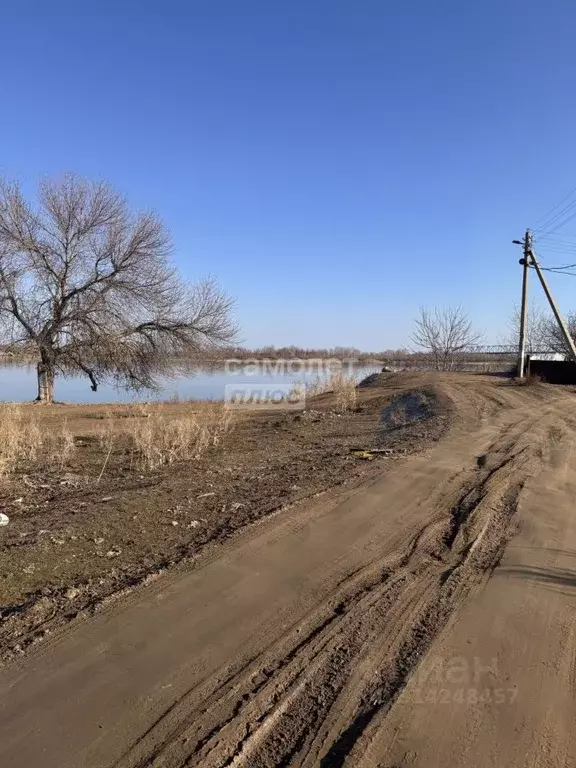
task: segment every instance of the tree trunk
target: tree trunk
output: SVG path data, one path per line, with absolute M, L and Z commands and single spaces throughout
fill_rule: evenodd
M 54 371 L 52 367 L 49 363 L 41 361 L 37 364 L 38 392 L 37 401 L 43 404 L 49 404 L 53 402 L 54 398 Z

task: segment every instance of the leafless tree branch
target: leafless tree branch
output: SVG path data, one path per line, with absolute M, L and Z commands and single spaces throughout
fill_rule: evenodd
M 25 199 L 17 183 L 0 182 L 0 342 L 11 348 L 24 347 L 38 357 L 39 400 L 52 400 L 54 375 L 86 375 L 94 391 L 104 379 L 132 389 L 156 387 L 158 377 L 177 371 L 184 357 L 200 354 L 206 347 L 231 343 L 238 332 L 231 316 L 232 300 L 210 279 L 193 285 L 182 281 L 171 263 L 172 243 L 161 221 L 154 213 L 131 214 L 126 201 L 105 183 L 92 183 L 70 174 L 59 180 L 43 180 L 39 186 L 38 205 L 35 209 Z
M 470 350 L 482 340 L 482 334 L 473 329 L 471 321 L 461 306 L 453 308 L 436 308 L 431 311 L 422 306 L 416 319 L 411 339 L 417 348 L 423 350 L 432 357 L 435 368 L 440 371 L 453 370 L 462 354 Z

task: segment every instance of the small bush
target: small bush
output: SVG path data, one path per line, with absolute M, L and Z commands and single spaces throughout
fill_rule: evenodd
M 291 385 L 291 387 L 288 393 L 288 400 L 291 402 L 296 402 L 301 400 L 306 395 L 307 391 L 305 383 L 298 381 Z
M 336 406 L 338 411 L 343 412 L 354 409 L 356 404 L 357 396 L 356 379 L 351 376 L 346 376 L 341 373 L 337 373 L 332 375 L 330 379 L 330 389 L 334 392 L 336 399 Z

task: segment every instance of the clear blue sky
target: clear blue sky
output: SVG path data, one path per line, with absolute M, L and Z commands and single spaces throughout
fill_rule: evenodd
M 135 207 L 157 209 L 174 235 L 178 265 L 188 277 L 213 273 L 237 299 L 237 312 L 246 344 L 354 345 L 367 350 L 405 344 L 418 305 L 462 303 L 495 342 L 519 294 L 518 254 L 510 242 L 576 185 L 576 104 L 574 100 L 576 5 L 568 0 L 514 0 L 389 2 L 385 0 L 202 0 L 150 2 L 26 2 L 2 5 L 0 172 L 21 178 L 30 190 L 38 176 L 73 170 L 90 177 L 106 178 L 126 194 Z M 576 307 L 576 279 L 554 277 L 553 285 L 564 308 Z

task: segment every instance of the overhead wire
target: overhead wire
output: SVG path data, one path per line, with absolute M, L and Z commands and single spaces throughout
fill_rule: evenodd
M 570 256 L 576 256 L 576 249 L 555 248 L 544 245 L 546 252 L 563 255 Z
M 545 216 L 540 218 L 536 223 L 534 230 L 541 233 L 541 236 L 548 235 L 564 224 L 563 217 L 569 216 L 574 210 L 576 206 L 576 199 L 571 199 L 576 191 L 575 187 L 552 209 Z M 568 200 L 570 200 L 567 205 L 563 204 Z
M 536 242 L 541 242 L 545 241 L 545 247 L 564 248 L 569 249 L 576 248 L 576 243 L 565 242 L 559 241 L 549 240 L 538 235 L 534 235 L 532 239 Z
M 561 209 L 553 216 L 540 226 L 535 228 L 535 232 L 546 233 L 550 233 L 556 224 L 560 222 L 563 217 L 571 212 L 576 204 L 576 200 L 573 200 Z
M 570 206 L 570 214 L 563 219 L 558 222 L 552 229 L 540 233 L 540 239 L 543 239 L 549 236 L 565 225 L 576 217 L 576 201 Z
M 563 274 L 572 276 L 576 277 L 576 272 L 571 272 L 565 271 L 543 267 L 540 264 L 540 268 L 542 271 L 546 271 L 551 272 L 555 274 Z M 531 269 L 535 269 L 536 268 L 532 265 L 528 265 Z
M 576 257 L 576 243 L 559 243 L 554 241 L 550 242 L 543 240 L 537 236 L 533 236 L 533 241 L 538 249 L 539 250 L 544 250 L 548 253 L 563 254 L 569 257 Z
M 540 222 L 544 221 L 555 211 L 567 200 L 576 192 L 576 186 L 566 196 L 562 198 L 558 204 L 557 204 L 545 214 L 541 217 L 534 223 L 536 227 Z
M 541 270 L 551 272 L 555 274 L 564 274 L 576 277 L 576 272 L 570 272 L 566 270 L 571 269 L 576 268 L 576 263 L 572 264 L 568 264 L 556 266 L 542 266 L 540 255 L 532 252 L 534 257 L 538 256 L 538 264 Z M 530 264 L 528 266 L 533 269 L 535 269 L 534 265 Z
M 548 236 L 554 244 L 561 244 L 572 245 L 576 247 L 576 238 L 570 238 L 562 237 L 558 235 L 553 234 Z
M 576 268 L 576 262 L 575 264 L 571 264 L 561 265 L 553 267 L 545 267 L 546 270 L 553 271 L 571 269 Z

